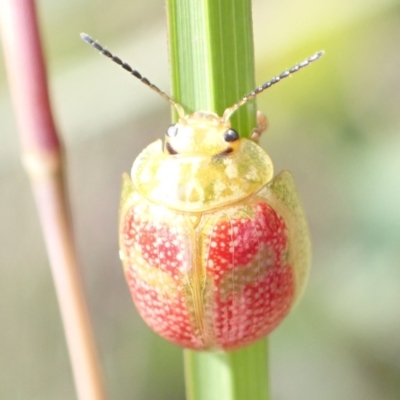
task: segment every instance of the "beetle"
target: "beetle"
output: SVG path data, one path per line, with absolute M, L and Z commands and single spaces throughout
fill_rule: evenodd
M 266 126 L 266 119 L 260 114 L 251 139 L 242 138 L 231 126 L 230 117 L 239 107 L 269 87 L 320 58 L 323 52 L 319 52 L 257 88 L 230 107 L 220 116 L 212 112 L 198 111 L 188 115 L 180 105 L 136 71 L 87 35 L 81 34 L 84 40 L 158 93 L 175 108 L 179 116 L 178 122 L 167 128 L 164 144 L 159 140 L 147 146 L 134 161 L 130 177 L 124 173 L 120 207 L 119 237 L 120 241 L 120 255 L 129 287 L 136 307 L 147 324 L 161 336 L 178 345 L 197 350 L 231 350 L 247 345 L 269 334 L 286 316 L 304 289 L 310 266 L 310 242 L 307 224 L 291 174 L 287 170 L 273 178 L 273 164 L 266 152 L 255 142 Z

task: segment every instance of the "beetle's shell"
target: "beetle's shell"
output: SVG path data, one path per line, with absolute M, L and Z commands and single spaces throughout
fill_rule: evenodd
M 272 165 L 266 153 L 256 144 L 242 139 L 252 158 L 259 164 L 254 172 L 262 171 L 241 190 L 224 190 L 225 196 L 216 196 L 215 187 L 205 191 L 199 200 L 199 188 L 207 187 L 206 169 L 192 182 L 177 181 L 177 176 L 193 176 L 193 171 L 179 170 L 176 175 L 170 170 L 170 192 L 162 186 L 169 182 L 154 183 L 154 175 L 160 174 L 159 166 L 160 160 L 156 142 L 146 148 L 135 162 L 132 171 L 132 180 L 125 174 L 121 201 L 120 220 L 120 250 L 125 272 L 135 304 L 147 324 L 165 338 L 181 346 L 196 349 L 231 349 L 243 346 L 263 337 L 273 330 L 289 311 L 304 288 L 310 264 L 310 244 L 307 227 L 290 172 L 283 172 L 271 181 Z M 218 165 L 225 160 L 213 160 L 215 169 L 209 169 L 210 181 L 229 184 L 233 179 L 225 177 L 223 169 L 218 173 Z M 271 164 L 269 171 L 262 170 L 265 165 Z M 234 174 L 235 178 L 240 179 L 240 174 Z M 168 169 L 164 177 L 168 180 Z M 186 193 L 197 193 L 190 197 Z M 164 190 L 164 196 L 158 196 Z

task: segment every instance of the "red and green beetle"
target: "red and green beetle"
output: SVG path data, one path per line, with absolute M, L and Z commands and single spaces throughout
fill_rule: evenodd
M 120 255 L 129 287 L 138 311 L 150 327 L 164 338 L 181 346 L 198 350 L 216 349 L 227 350 L 247 345 L 269 334 L 285 317 L 304 289 L 310 267 L 310 243 L 307 225 L 291 174 L 287 170 L 273 178 L 273 166 L 270 158 L 255 140 L 241 138 L 230 126 L 230 117 L 240 106 L 275 83 L 315 61 L 324 53 L 319 52 L 257 88 L 225 111 L 222 117 L 212 112 L 196 112 L 186 116 L 183 108 L 145 78 L 88 36 L 81 34 L 84 40 L 149 86 L 172 104 L 178 112 L 179 120 L 167 129 L 164 144 L 159 139 L 145 148 L 134 161 L 130 177 L 124 173 L 120 212 Z M 266 125 L 266 120 L 259 115 L 259 125 L 254 129 L 253 137 L 257 138 Z

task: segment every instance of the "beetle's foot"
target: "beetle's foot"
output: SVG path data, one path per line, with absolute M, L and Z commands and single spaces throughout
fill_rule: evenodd
M 258 111 L 257 112 L 257 127 L 253 129 L 253 130 L 250 136 L 250 139 L 257 143 L 258 143 L 259 139 L 264 131 L 268 128 L 268 121 L 266 117 L 262 112 Z

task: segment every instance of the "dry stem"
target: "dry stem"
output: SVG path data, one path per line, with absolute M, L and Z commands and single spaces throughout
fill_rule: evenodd
M 56 131 L 51 111 L 47 88 L 46 74 L 37 23 L 34 0 L 0 0 L 0 11 L 2 36 L 9 82 L 19 129 L 23 163 L 30 178 L 37 205 L 46 243 L 69 351 L 76 388 L 80 400 L 105 400 L 105 394 L 88 314 L 74 248 L 63 174 L 63 161 L 61 144 Z

